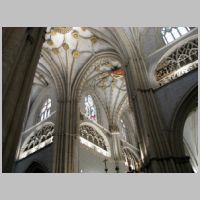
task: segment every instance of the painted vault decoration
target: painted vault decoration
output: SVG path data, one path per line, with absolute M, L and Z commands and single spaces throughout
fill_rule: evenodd
M 118 161 L 122 162 L 124 167 L 134 169 L 140 171 L 149 155 L 149 145 L 158 144 L 155 152 L 164 152 L 166 147 L 165 141 L 162 137 L 163 124 L 161 123 L 157 100 L 154 96 L 157 91 L 162 90 L 162 86 L 171 82 L 189 72 L 198 68 L 198 42 L 196 35 L 186 38 L 176 45 L 170 44 L 174 48 L 169 48 L 161 55 L 156 54 L 156 59 L 153 54 L 143 56 L 140 46 L 144 38 L 142 38 L 146 33 L 143 28 L 127 28 L 89 27 L 48 27 L 46 30 L 45 39 L 42 48 L 32 87 L 31 96 L 29 101 L 26 119 L 24 129 L 17 154 L 16 160 L 20 162 L 53 143 L 56 145 L 56 159 L 64 161 L 56 166 L 58 171 L 64 166 L 67 172 L 73 172 L 75 167 L 73 160 L 76 156 L 76 151 L 79 147 L 89 152 L 108 163 L 112 161 L 115 165 L 117 170 Z M 172 26 L 164 29 L 160 28 L 159 33 L 162 40 L 163 44 L 173 42 L 174 40 L 167 41 L 167 37 L 174 37 L 171 32 L 179 31 Z M 31 109 L 37 107 L 38 110 L 34 110 L 33 114 L 30 119 L 28 114 L 33 113 Z M 153 57 L 152 62 L 146 63 L 151 56 Z M 39 121 L 35 120 L 33 115 L 39 116 Z M 31 122 L 36 123 L 31 127 Z M 63 155 L 59 156 L 62 150 Z M 143 50 L 148 52 L 148 48 Z M 41 99 L 37 98 L 41 94 Z M 162 143 L 157 144 L 157 140 Z M 136 51 L 130 51 L 135 48 Z M 58 149 L 61 147 L 65 149 Z
M 47 32 L 45 37 L 46 41 L 45 47 L 48 48 L 56 55 L 60 54 L 63 50 L 67 52 L 69 52 L 69 50 L 75 59 L 76 57 L 76 59 L 80 57 L 80 50 L 78 50 L 80 40 L 85 40 L 90 43 L 93 44 L 94 44 L 97 42 L 97 38 L 89 31 L 84 27 L 50 27 L 52 28 L 47 28 Z

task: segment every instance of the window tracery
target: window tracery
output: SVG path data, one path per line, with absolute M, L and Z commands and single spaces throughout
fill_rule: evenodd
M 167 44 L 175 40 L 185 34 L 190 31 L 190 28 L 188 27 L 163 27 L 161 30 L 162 35 L 165 42 Z
M 82 125 L 81 127 L 80 125 L 80 142 L 100 153 L 104 155 L 104 156 L 108 156 L 108 150 L 104 139 L 95 129 L 90 126 L 86 125 Z
M 29 134 L 31 135 L 29 139 L 27 141 L 23 146 L 21 150 L 20 159 L 24 158 L 30 154 L 34 153 L 35 152 L 53 142 L 54 129 L 55 125 L 53 123 L 47 122 L 35 129 L 33 134 Z
M 92 98 L 89 94 L 88 96 L 85 97 L 85 104 L 86 116 L 90 119 L 96 121 L 97 121 L 96 111 L 96 107 Z
M 125 163 L 125 165 L 132 168 L 133 170 L 135 168 L 135 164 L 134 157 L 130 150 L 128 148 L 124 148 L 122 149 L 122 153 Z
M 158 65 L 157 69 L 156 70 L 156 79 L 159 83 L 160 87 L 161 86 L 181 76 L 198 67 L 198 42 L 197 38 L 186 43 L 179 47 L 168 56 L 161 61 Z
M 40 121 L 42 121 L 49 117 L 51 112 L 51 100 L 52 99 L 48 98 L 43 105 L 43 106 L 40 113 Z

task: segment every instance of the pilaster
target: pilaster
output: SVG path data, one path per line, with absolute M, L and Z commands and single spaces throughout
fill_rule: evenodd
M 77 102 L 76 100 L 72 100 L 66 99 L 68 100 L 58 100 L 57 112 L 56 125 L 55 136 L 53 146 L 54 144 L 53 166 L 53 172 L 58 173 L 67 173 L 78 172 L 78 162 L 79 134 L 79 118 L 80 116 L 78 111 L 77 110 Z
M 41 50 L 44 40 L 45 28 L 3 28 L 3 43 L 2 48 L 3 78 L 2 82 L 3 88 L 3 100 L 2 104 L 3 110 L 3 132 L 2 136 L 3 148 L 3 172 L 12 172 L 13 168 L 13 164 L 15 160 L 16 149 L 18 144 L 23 122 L 26 109 L 31 90 L 36 68 L 40 55 Z
M 112 142 L 113 156 L 115 161 L 116 169 L 115 169 L 118 174 L 120 172 L 124 165 L 123 157 L 122 152 L 120 141 L 120 133 L 118 128 L 117 125 L 112 125 L 114 126 L 110 126 L 110 131 L 112 135 Z

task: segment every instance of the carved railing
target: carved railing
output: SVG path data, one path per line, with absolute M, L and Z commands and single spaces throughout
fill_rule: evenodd
M 122 147 L 122 155 L 125 162 L 125 165 L 128 166 L 137 171 L 140 171 L 140 169 L 142 166 L 142 161 L 136 157 L 132 151 L 128 148 L 126 147 Z
M 80 125 L 80 136 L 85 139 L 89 141 L 99 147 L 105 150 L 106 152 L 107 150 L 107 148 L 104 140 L 102 136 L 95 130 L 91 127 L 86 125 L 82 125 L 81 127 Z
M 198 66 L 198 39 L 196 38 L 188 42 L 179 47 L 168 56 L 166 57 L 159 63 L 155 73 L 156 79 L 158 82 L 160 86 L 161 86 L 185 74 L 192 70 L 196 69 Z
M 85 113 L 81 112 L 80 113 L 80 119 L 81 123 L 84 122 L 89 122 L 93 124 L 102 130 L 102 132 L 104 132 L 108 137 L 112 135 L 110 131 L 101 125 L 96 121 L 95 120 L 91 120 Z
M 135 159 L 133 153 L 127 148 L 122 148 L 122 155 L 125 162 L 126 167 L 127 166 L 131 166 L 133 169 L 133 166 L 135 166 L 134 162 L 135 164 Z
M 39 123 L 22 133 L 23 134 L 23 138 L 25 138 L 22 142 L 21 149 L 20 147 L 19 153 L 17 157 L 17 160 L 20 160 L 26 157 L 31 154 L 32 154 L 40 149 L 41 149 L 53 142 L 53 138 L 54 134 L 55 124 L 49 121 L 52 117 L 52 114 L 51 117 Z

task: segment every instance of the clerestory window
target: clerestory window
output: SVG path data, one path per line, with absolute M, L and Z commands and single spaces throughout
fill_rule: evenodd
M 85 97 L 85 105 L 86 115 L 88 118 L 92 120 L 97 121 L 96 111 L 96 107 L 94 103 L 93 98 L 89 95 Z
M 44 120 L 50 116 L 51 110 L 51 100 L 52 99 L 48 98 L 43 105 L 43 106 L 40 113 L 40 121 Z
M 161 29 L 161 33 L 164 40 L 166 44 L 170 43 L 183 35 L 190 31 L 190 28 L 188 27 L 164 27 Z

